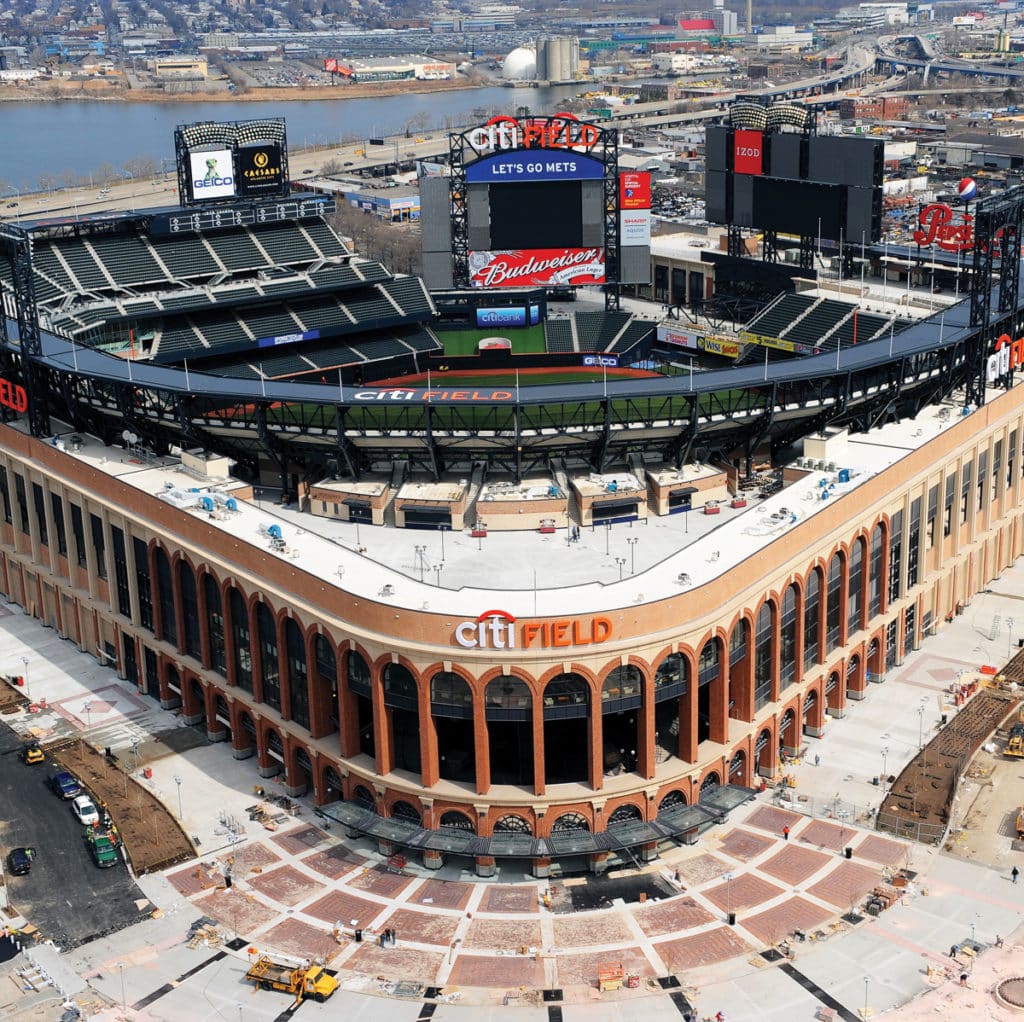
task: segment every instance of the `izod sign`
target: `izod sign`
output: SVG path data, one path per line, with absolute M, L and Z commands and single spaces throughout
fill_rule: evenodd
M 519 621 L 510 613 L 500 610 L 488 610 L 473 620 L 463 621 L 454 628 L 454 642 L 464 649 L 515 649 L 576 647 L 602 643 L 612 636 L 612 621 L 604 616 L 596 616 L 588 620 L 575 618 L 539 621 Z

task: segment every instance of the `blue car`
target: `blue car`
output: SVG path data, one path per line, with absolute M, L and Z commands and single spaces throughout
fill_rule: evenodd
M 54 793 L 64 800 L 71 800 L 82 794 L 82 790 L 76 778 L 67 771 L 60 771 L 53 774 L 50 779 L 49 784 Z

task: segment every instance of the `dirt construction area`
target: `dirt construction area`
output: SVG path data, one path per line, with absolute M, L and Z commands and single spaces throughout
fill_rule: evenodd
M 166 868 L 195 857 L 194 848 L 176 820 L 153 794 L 134 780 L 116 757 L 109 757 L 80 738 L 46 746 L 46 754 L 54 762 L 75 775 L 92 794 L 98 803 L 103 804 L 121 835 L 128 858 L 136 875 L 142 875 Z

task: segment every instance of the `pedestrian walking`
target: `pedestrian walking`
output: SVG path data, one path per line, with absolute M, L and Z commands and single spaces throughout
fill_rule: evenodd
M 1003 947 L 1003 939 L 998 933 L 995 938 L 995 948 L 999 948 Z
M 814 763 L 816 767 L 820 765 L 820 754 L 815 754 L 814 761 Z
M 951 946 L 950 953 L 950 957 L 955 960 L 957 957 L 959 950 L 959 945 L 955 944 Z
M 782 832 L 783 834 L 784 840 L 788 841 L 790 830 L 789 826 L 785 825 Z
M 960 975 L 960 986 L 964 987 L 967 985 L 968 973 L 962 972 Z
M 1011 875 L 1012 883 L 1015 884 L 1017 883 L 1019 875 L 1019 871 L 1018 866 L 1014 865 L 1011 871 Z

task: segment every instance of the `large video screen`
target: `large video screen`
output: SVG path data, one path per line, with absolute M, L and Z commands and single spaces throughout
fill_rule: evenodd
M 274 194 L 280 193 L 283 179 L 283 164 L 281 147 L 275 144 L 240 147 L 237 154 L 237 160 L 240 194 L 244 196 Z
M 230 148 L 214 149 L 189 153 L 190 185 L 193 199 L 197 200 L 227 198 L 235 197 L 236 193 L 232 154 Z
M 578 246 L 583 236 L 583 208 L 581 187 L 578 182 L 546 181 L 491 185 L 489 189 L 490 211 L 490 246 L 492 250 L 539 249 Z
M 809 236 L 821 235 L 826 238 L 837 239 L 844 228 L 844 213 L 846 189 L 841 186 L 805 181 L 758 177 L 753 179 L 753 221 L 751 225 L 762 229 Z

